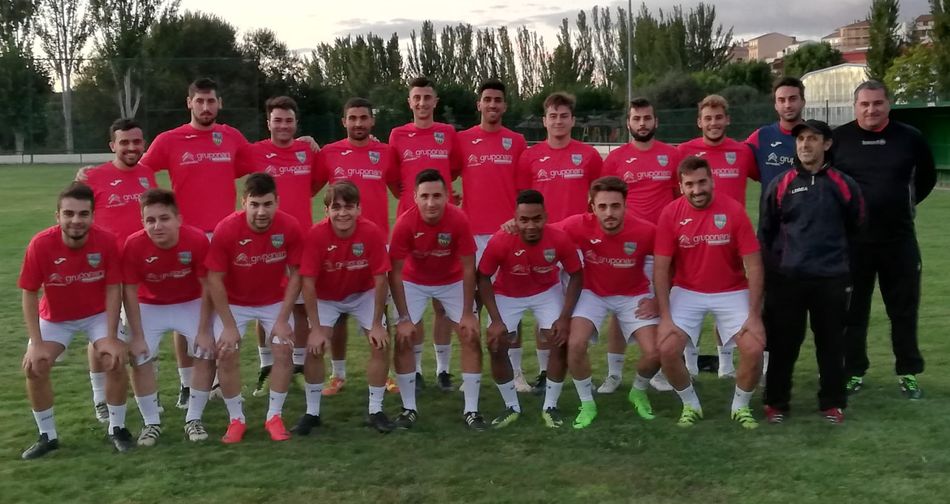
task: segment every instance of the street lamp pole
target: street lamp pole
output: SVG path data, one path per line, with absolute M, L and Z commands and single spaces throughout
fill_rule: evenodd
M 632 24 L 633 19 L 632 14 L 632 0 L 628 0 L 627 33 L 627 103 L 625 108 L 627 113 L 629 112 L 629 105 L 632 100 L 632 73 L 633 69 L 632 64 L 632 37 L 633 33 Z M 628 142 L 630 139 L 630 133 L 628 130 Z

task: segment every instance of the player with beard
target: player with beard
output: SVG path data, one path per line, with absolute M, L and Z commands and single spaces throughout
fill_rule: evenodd
M 773 85 L 774 108 L 778 116 L 778 121 L 755 130 L 746 141 L 752 148 L 760 176 L 760 181 L 764 193 L 772 179 L 787 170 L 793 168 L 793 163 L 796 153 L 796 140 L 791 133 L 792 128 L 803 122 L 802 111 L 806 104 L 804 94 L 805 89 L 800 80 L 794 77 L 784 77 Z

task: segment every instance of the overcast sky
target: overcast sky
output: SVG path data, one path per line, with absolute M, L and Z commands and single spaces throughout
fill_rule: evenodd
M 258 28 L 271 28 L 292 49 L 312 48 L 321 42 L 331 42 L 335 37 L 371 32 L 387 36 L 394 32 L 404 39 L 426 19 L 432 20 L 437 26 L 467 22 L 479 27 L 528 25 L 543 35 L 549 49 L 556 45 L 555 30 L 565 16 L 573 23 L 579 9 L 589 11 L 594 6 L 626 6 L 627 2 L 573 0 L 568 10 L 563 0 L 529 0 L 511 2 L 500 0 L 445 0 L 441 1 L 373 0 L 341 1 L 279 0 L 270 4 L 270 9 L 257 2 L 235 2 L 231 0 L 181 0 L 181 10 L 202 11 L 217 14 L 244 32 Z M 831 32 L 835 27 L 866 18 L 871 0 L 714 0 L 718 19 L 726 27 L 733 26 L 735 38 L 748 38 L 774 31 L 797 36 L 801 39 L 817 39 Z M 901 21 L 908 21 L 920 14 L 929 13 L 928 0 L 901 0 Z M 676 2 L 657 0 L 646 0 L 646 5 L 655 12 L 661 8 L 667 9 L 676 4 L 686 7 L 696 5 L 697 1 Z M 634 12 L 638 11 L 641 2 L 633 1 Z

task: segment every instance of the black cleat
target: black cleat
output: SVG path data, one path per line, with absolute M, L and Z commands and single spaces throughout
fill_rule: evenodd
M 291 430 L 291 433 L 303 436 L 309 435 L 313 429 L 320 427 L 322 425 L 320 417 L 318 416 L 308 414 L 304 414 L 297 423 Z
M 546 390 L 546 371 L 541 371 L 532 385 L 532 392 L 534 395 L 543 396 Z
M 118 452 L 123 453 L 130 451 L 135 445 L 132 435 L 128 429 L 124 427 L 115 427 L 109 437 Z
M 42 457 L 43 456 L 50 452 L 58 449 L 59 447 L 58 439 L 49 440 L 48 435 L 44 433 L 40 435 L 35 443 L 23 452 L 20 457 L 24 460 L 30 460 Z
M 416 410 L 404 409 L 396 418 L 394 422 L 396 428 L 402 430 L 407 430 L 411 428 L 417 420 L 418 416 Z
M 424 378 L 422 374 L 417 372 L 415 376 L 415 383 L 416 391 L 419 392 L 425 389 L 425 382 Z
M 483 417 L 477 412 L 468 412 L 463 415 L 464 421 L 468 427 L 472 430 L 479 432 L 487 430 L 488 426 Z
M 190 387 L 181 387 L 180 389 L 176 406 L 179 409 L 185 410 L 188 408 L 190 397 Z
M 453 392 L 452 375 L 444 371 L 438 374 L 437 378 L 437 382 L 439 387 L 442 392 Z
M 366 425 L 371 427 L 382 433 L 388 433 L 394 430 L 396 426 L 393 422 L 388 419 L 384 412 L 381 411 L 376 413 L 371 414 L 366 417 Z
M 260 369 L 256 386 L 252 393 L 252 396 L 257 397 L 265 396 L 269 392 L 268 379 L 272 369 L 272 366 L 262 366 Z

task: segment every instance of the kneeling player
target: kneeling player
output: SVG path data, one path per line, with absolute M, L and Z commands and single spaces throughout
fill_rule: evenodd
M 394 427 L 382 410 L 388 372 L 389 336 L 382 322 L 388 292 L 387 273 L 390 269 L 385 236 L 375 224 L 361 217 L 360 192 L 352 182 L 345 180 L 333 183 L 327 190 L 325 200 L 327 218 L 313 227 L 306 235 L 301 268 L 304 300 L 311 328 L 304 368 L 307 411 L 293 429 L 294 433 L 305 435 L 320 424 L 319 413 L 325 373 L 324 354 L 333 329 L 342 315 L 352 315 L 365 331 L 371 347 L 367 371 L 369 402 L 367 423 L 381 432 L 390 432 Z
M 500 230 L 491 237 L 479 264 L 479 293 L 492 321 L 488 328 L 488 346 L 491 359 L 492 373 L 506 406 L 506 411 L 491 423 L 497 427 L 504 427 L 517 419 L 521 412 L 508 350 L 524 313 L 529 310 L 533 313 L 543 338 L 551 342 L 564 341 L 569 324 L 570 316 L 580 287 L 581 264 L 573 244 L 564 232 L 546 225 L 547 216 L 542 194 L 535 190 L 524 190 L 517 196 L 514 222 L 517 229 L 517 235 Z M 543 416 L 548 427 L 557 427 L 561 424 L 556 408 L 557 394 L 551 394 L 552 376 L 563 378 L 563 372 L 548 375 L 548 387 L 551 403 L 546 398 Z M 559 261 L 570 275 L 568 290 L 570 302 L 566 302 L 559 278 Z M 555 350 L 548 370 L 563 371 L 563 352 Z

